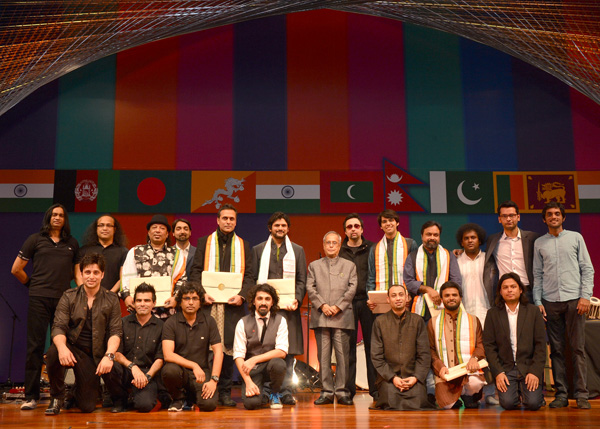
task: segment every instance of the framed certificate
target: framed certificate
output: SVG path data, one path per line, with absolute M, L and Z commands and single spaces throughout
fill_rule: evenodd
M 286 279 L 269 279 L 265 282 L 270 285 L 276 289 L 279 297 L 279 308 L 283 309 L 288 306 L 292 304 L 295 299 L 295 278 L 288 278 Z
M 376 304 L 376 307 L 371 311 L 375 314 L 385 313 L 389 311 L 391 308 L 390 304 L 387 301 L 388 291 L 368 291 L 369 301 Z
M 145 283 L 154 287 L 156 294 L 156 307 L 162 307 L 167 299 L 169 299 L 172 295 L 172 281 L 170 276 L 157 276 L 155 277 L 131 278 L 129 283 L 130 293 L 133 298 L 136 289 L 140 284 Z
M 243 277 L 243 273 L 219 272 L 214 272 L 204 271 L 202 274 L 202 285 L 204 288 L 206 293 L 213 298 L 215 303 L 227 303 L 230 298 L 236 295 L 240 292 L 242 285 Z

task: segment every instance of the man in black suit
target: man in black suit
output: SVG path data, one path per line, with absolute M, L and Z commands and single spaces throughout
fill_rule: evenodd
M 517 226 L 520 219 L 519 209 L 516 203 L 509 200 L 500 204 L 498 208 L 499 223 L 503 226 L 503 231 L 489 236 L 486 243 L 486 250 L 484 266 L 484 286 L 489 297 L 495 296 L 495 288 L 498 278 L 509 272 L 516 272 L 520 277 L 525 289 L 525 293 L 529 301 L 533 303 L 532 289 L 533 285 L 533 256 L 534 242 L 540 235 L 535 232 L 522 230 Z
M 545 362 L 546 339 L 543 319 L 539 310 L 535 305 L 528 303 L 523 283 L 516 273 L 507 273 L 500 278 L 494 306 L 488 311 L 483 334 L 483 341 L 486 357 L 491 371 L 496 381 L 500 405 L 507 410 L 518 408 L 520 404 L 519 396 L 526 408 L 533 411 L 538 410 L 543 404 L 542 380 Z

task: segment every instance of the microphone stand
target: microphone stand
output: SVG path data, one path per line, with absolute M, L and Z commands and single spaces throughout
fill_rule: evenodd
M 15 326 L 17 320 L 21 321 L 20 320 L 17 314 L 13 308 L 2 293 L 0 291 L 0 296 L 6 304 L 10 310 L 12 314 L 12 327 L 11 340 L 9 356 L 9 363 L 8 376 L 6 384 L 13 388 L 13 383 L 11 379 L 12 367 L 12 362 L 14 342 Z

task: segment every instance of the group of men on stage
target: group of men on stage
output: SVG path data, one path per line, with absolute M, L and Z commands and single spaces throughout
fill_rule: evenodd
M 68 214 L 59 203 L 47 210 L 41 231 L 28 237 L 13 265 L 12 273 L 30 289 L 24 410 L 37 408 L 39 383 L 47 327 L 51 325 L 52 344 L 46 355 L 52 400 L 45 414 L 54 415 L 75 404 L 86 413 L 94 410 L 101 376 L 112 400 L 112 412 L 121 412 L 131 406 L 143 413 L 152 410 L 158 401 L 170 411 L 181 411 L 197 405 L 201 411 L 212 411 L 219 405 L 236 407 L 231 395 L 234 364 L 241 375 L 243 407 L 253 410 L 267 405 L 276 410 L 295 403 L 292 381 L 295 356 L 304 353 L 300 308 L 306 294 L 313 307 L 309 321 L 316 338 L 322 390 L 314 405 L 332 404 L 352 405 L 356 389 L 357 336 L 359 321 L 364 343 L 369 392 L 379 409 L 416 410 L 440 408 L 477 407 L 481 398 L 510 410 L 522 405 L 534 411 L 544 404 L 542 390 L 547 330 L 557 394 L 550 408 L 568 406 L 564 349 L 567 338 L 573 350 L 576 404 L 580 408 L 589 408 L 584 347 L 584 323 L 593 290 L 593 268 L 582 235 L 564 229 L 565 211 L 561 204 L 548 203 L 541 214 L 549 232 L 544 237 L 518 228 L 519 210 L 512 200 L 501 204 L 497 212 L 504 231 L 488 237 L 485 252 L 479 249 L 486 241 L 485 232 L 478 224 L 466 224 L 458 230 L 456 238 L 461 250 L 450 251 L 439 244 L 443 226 L 434 220 L 423 223 L 420 244 L 398 232 L 399 215 L 386 209 L 377 218 L 384 235 L 376 244 L 364 239 L 361 215 L 351 213 L 343 220 L 345 238 L 333 230 L 323 236 L 324 257 L 308 264 L 303 248 L 289 239 L 291 221 L 287 214 L 278 211 L 268 219 L 269 238 L 253 248 L 235 233 L 238 211 L 227 203 L 218 208 L 216 232 L 198 239 L 196 248 L 190 244 L 191 223 L 183 218 L 170 224 L 164 215 L 154 215 L 147 225 L 147 243 L 127 250 L 122 227 L 112 215 L 101 216 L 89 226 L 82 248 L 70 234 Z M 203 273 L 238 273 L 240 288 L 227 301 L 215 299 L 203 286 Z M 273 279 L 288 279 L 294 286 L 293 296 L 281 304 Z M 152 282 L 163 276 L 173 290 L 169 298 L 159 303 Z M 67 397 L 64 382 L 65 369 L 70 366 L 75 372 L 75 390 Z M 386 294 L 390 310 L 380 314 L 372 297 Z M 131 314 L 121 319 L 119 301 L 117 291 Z M 24 269 L 30 259 L 34 262 L 30 278 Z M 336 359 L 335 376 L 331 368 L 332 348 Z M 168 245 L 171 230 L 177 245 Z M 69 289 L 73 275 L 79 287 Z

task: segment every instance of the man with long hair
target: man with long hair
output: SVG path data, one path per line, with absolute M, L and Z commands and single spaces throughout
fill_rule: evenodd
M 544 324 L 541 314 L 536 306 L 529 303 L 525 293 L 525 287 L 517 273 L 506 273 L 499 279 L 495 301 L 496 305 L 488 311 L 483 334 L 483 341 L 486 357 L 497 387 L 500 405 L 507 410 L 518 408 L 521 402 L 528 409 L 534 411 L 540 408 L 543 404 L 542 384 L 546 353 L 546 342 Z
M 25 400 L 21 407 L 22 411 L 35 409 L 40 397 L 40 376 L 42 367 L 44 350 L 48 328 L 53 321 L 56 308 L 63 292 L 69 289 L 73 274 L 74 265 L 79 247 L 77 240 L 71 236 L 68 215 L 66 209 L 60 204 L 54 204 L 46 211 L 40 231 L 29 236 L 23 245 L 12 266 L 11 273 L 23 284 L 29 288 L 29 301 L 27 321 L 27 351 L 25 367 Z M 30 259 L 34 265 L 30 278 L 24 270 Z
M 105 273 L 101 286 L 116 293 L 120 290 L 120 282 L 121 270 L 128 252 L 127 246 L 127 240 L 123 230 L 117 219 L 111 215 L 106 214 L 97 218 L 89 225 L 84 234 L 82 246 L 79 250 L 77 257 L 77 262 L 75 268 L 75 278 L 78 285 L 82 284 L 81 275 L 79 269 L 79 263 L 84 256 L 89 253 L 98 253 L 104 256 L 106 263 Z
M 259 284 L 250 290 L 248 297 L 250 314 L 243 317 L 236 326 L 234 345 L 234 359 L 243 381 L 242 392 L 243 403 L 245 408 L 251 410 L 260 408 L 263 403 L 263 397 L 266 393 L 264 387 L 266 382 L 270 383 L 269 403 L 272 409 L 282 409 L 281 390 L 286 372 L 286 364 L 285 359 L 288 349 L 288 332 L 286 320 L 278 310 L 279 299 L 276 289 L 267 284 Z

